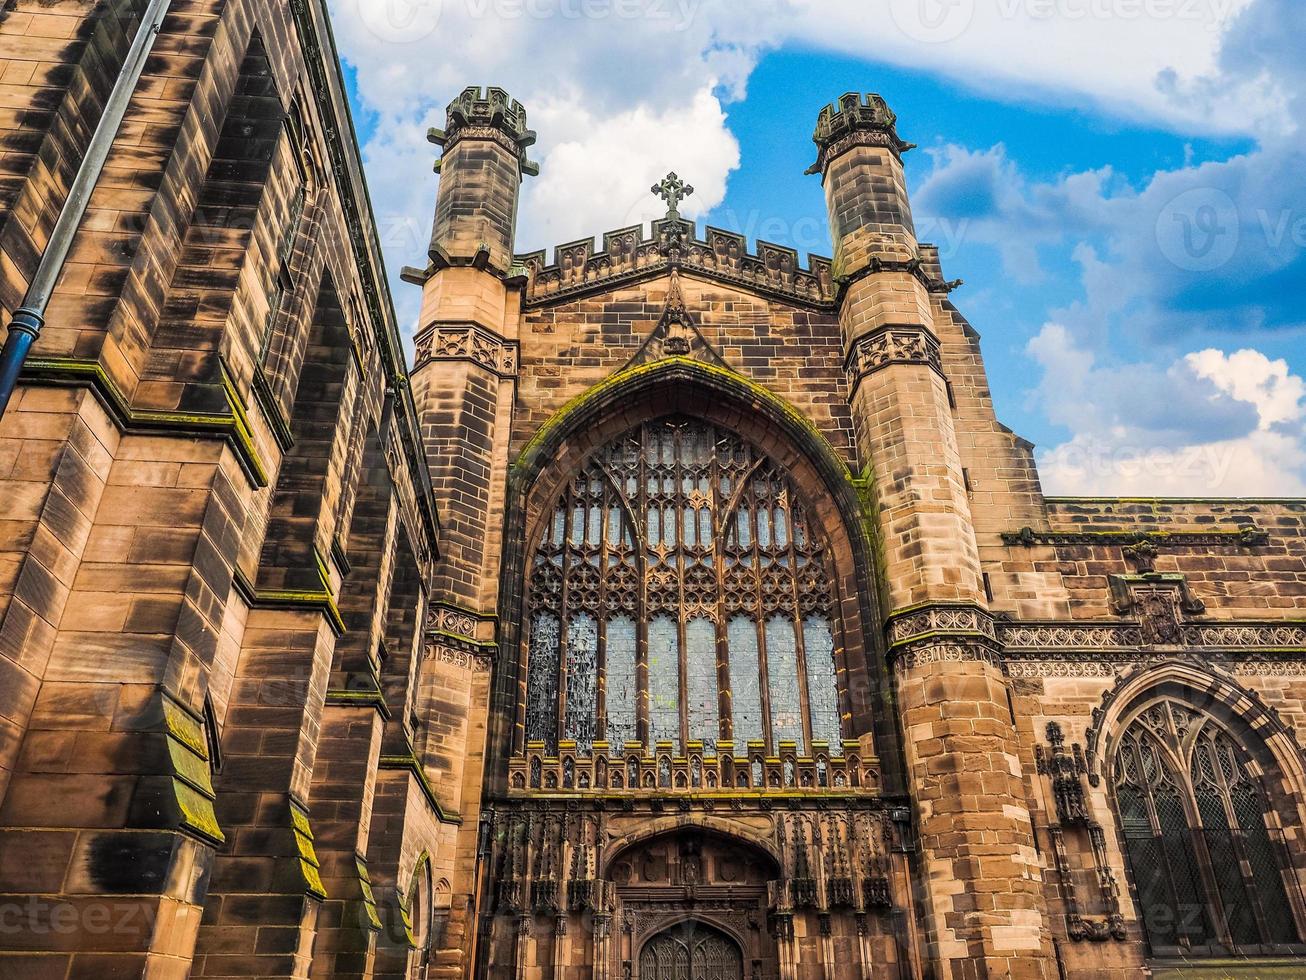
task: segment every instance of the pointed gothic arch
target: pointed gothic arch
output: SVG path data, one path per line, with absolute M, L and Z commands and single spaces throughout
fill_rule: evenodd
M 687 916 L 678 922 L 668 925 L 644 941 L 638 959 L 638 980 L 743 980 L 743 947 L 739 940 L 720 927 L 692 916 Z
M 1304 951 L 1306 907 L 1300 880 L 1303 855 L 1282 835 L 1282 828 L 1297 825 L 1302 804 L 1266 735 L 1272 736 L 1265 707 L 1230 678 L 1195 672 L 1190 665 L 1170 663 L 1125 681 L 1121 695 L 1107 705 L 1111 722 L 1104 748 L 1104 773 L 1139 919 L 1153 955 L 1212 956 Z
M 892 758 L 897 735 L 886 713 L 871 710 L 889 686 L 882 650 L 880 599 L 869 519 L 861 497 L 864 490 L 826 440 L 799 412 L 772 392 L 720 366 L 683 357 L 667 357 L 653 363 L 633 365 L 575 399 L 544 424 L 520 454 L 510 470 L 505 555 L 500 609 L 524 611 L 525 575 L 533 551 L 565 487 L 598 449 L 640 424 L 673 414 L 694 419 L 740 435 L 788 475 L 810 506 L 813 519 L 830 541 L 831 575 L 838 593 L 833 609 L 848 638 L 842 689 L 847 692 L 845 739 L 873 731 L 881 756 Z M 504 669 L 496 673 L 494 746 L 502 759 L 513 751 L 519 706 L 527 695 L 522 653 L 527 623 L 516 615 L 508 615 L 501 636 Z M 507 784 L 501 768 L 494 778 Z

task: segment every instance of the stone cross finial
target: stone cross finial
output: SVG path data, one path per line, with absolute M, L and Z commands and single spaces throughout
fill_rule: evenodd
M 684 183 L 673 170 L 657 184 L 651 187 L 652 192 L 666 201 L 668 205 L 666 219 L 676 219 L 680 217 L 677 208 L 680 201 L 694 193 L 694 188 Z

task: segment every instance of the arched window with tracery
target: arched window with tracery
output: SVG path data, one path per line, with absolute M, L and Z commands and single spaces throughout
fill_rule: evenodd
M 1267 820 L 1269 809 L 1263 787 L 1246 753 L 1216 720 L 1180 701 L 1162 698 L 1139 712 L 1124 732 L 1114 757 L 1114 789 L 1124 844 L 1144 926 L 1154 954 L 1212 954 L 1269 952 L 1300 941 L 1281 865 L 1283 842 Z
M 547 519 L 528 569 L 527 675 L 524 738 L 555 750 L 559 740 L 574 740 L 582 755 L 603 739 L 615 755 L 631 740 L 650 748 L 669 741 L 678 753 L 700 740 L 705 754 L 714 756 L 718 739 L 730 738 L 741 755 L 749 741 L 763 741 L 773 753 L 784 742 L 795 742 L 800 754 L 822 740 L 837 750 L 842 736 L 836 662 L 841 648 L 827 544 L 788 474 L 775 461 L 736 434 L 698 419 L 668 417 L 636 426 L 591 455 L 567 485 Z

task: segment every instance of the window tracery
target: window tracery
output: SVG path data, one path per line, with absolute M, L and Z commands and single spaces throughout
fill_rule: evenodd
M 594 453 L 568 484 L 548 520 L 528 570 L 527 677 L 524 728 L 526 742 L 541 742 L 552 753 L 560 741 L 575 741 L 582 755 L 601 739 L 615 756 L 631 741 L 649 750 L 668 742 L 677 755 L 701 741 L 703 755 L 715 756 L 719 739 L 731 739 L 742 756 L 748 742 L 762 742 L 770 753 L 791 740 L 801 755 L 818 740 L 840 749 L 841 725 L 833 593 L 823 537 L 807 515 L 790 478 L 771 459 L 733 433 L 698 420 L 671 416 L 635 427 Z
M 1224 729 L 1206 715 L 1176 701 L 1160 700 L 1141 711 L 1123 735 L 1115 756 L 1114 784 L 1121 829 L 1146 932 L 1155 954 L 1249 952 L 1296 943 L 1298 939 L 1280 868 L 1279 846 L 1266 823 L 1268 805 L 1258 778 L 1249 768 L 1246 756 Z

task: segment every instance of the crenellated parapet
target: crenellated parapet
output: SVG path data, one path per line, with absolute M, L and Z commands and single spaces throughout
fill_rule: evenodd
M 829 161 L 850 147 L 856 145 L 886 146 L 899 160 L 902 154 L 915 147 L 915 144 L 900 139 L 896 130 L 896 116 L 881 96 L 870 92 L 864 97 L 854 91 L 841 96 L 837 103 L 827 105 L 820 111 L 813 137 L 819 151 L 818 159 L 806 173 L 823 173 Z
M 746 237 L 709 226 L 700 240 L 693 222 L 675 219 L 655 221 L 647 238 L 642 224 L 604 233 L 599 252 L 592 237 L 555 247 L 552 263 L 547 263 L 544 250 L 517 256 L 515 261 L 527 271 L 526 306 L 546 305 L 656 277 L 677 269 L 800 305 L 832 311 L 838 294 L 829 259 L 809 254 L 807 268 L 801 267 L 796 250 L 760 240 L 754 253 L 748 251 Z
M 490 138 L 517 154 L 522 174 L 538 175 L 538 165 L 526 159 L 526 150 L 536 142 L 536 133 L 527 127 L 526 111 L 520 102 L 511 98 L 504 89 L 492 86 L 484 89 L 478 86 L 468 86 L 446 108 L 446 129 L 431 128 L 428 132 L 428 140 L 448 153 L 460 140 L 468 138 Z

